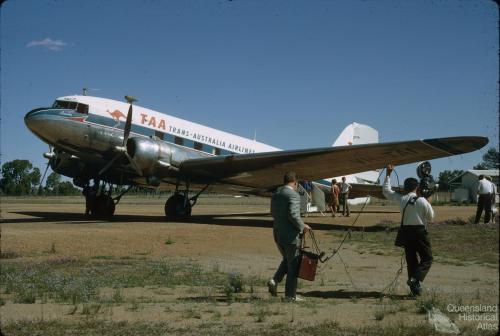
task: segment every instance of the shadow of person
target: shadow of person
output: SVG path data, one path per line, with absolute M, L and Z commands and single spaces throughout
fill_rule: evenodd
M 350 299 L 348 300 L 357 299 L 379 299 L 383 297 L 388 297 L 392 299 L 397 299 L 404 300 L 412 297 L 410 295 L 394 294 L 388 294 L 378 291 L 352 291 L 339 290 L 335 291 L 312 291 L 301 293 L 302 296 L 307 297 L 313 297 L 325 299 Z

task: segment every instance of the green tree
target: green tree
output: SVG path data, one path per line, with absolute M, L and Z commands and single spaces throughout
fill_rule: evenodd
M 47 178 L 45 187 L 47 191 L 47 193 L 55 195 L 59 195 L 59 186 L 61 183 L 61 175 L 55 172 L 52 172 Z
M 449 170 L 445 170 L 439 174 L 437 183 L 439 184 L 439 191 L 448 191 L 450 187 L 450 182 L 458 182 L 460 181 L 454 179 L 458 179 L 456 178 L 460 176 L 465 172 L 462 170 L 455 170 L 451 171 Z
M 488 169 L 499 169 L 500 167 L 499 159 L 500 159 L 499 151 L 494 147 L 492 147 L 488 149 L 488 150 L 483 156 L 483 162 L 482 162 L 477 165 L 472 168 L 481 170 Z
M 34 193 L 40 182 L 41 174 L 38 168 L 33 166 L 31 162 L 27 160 L 14 160 L 4 163 L 1 169 L 2 177 L 0 180 L 0 188 L 4 194 L 11 195 L 25 195 Z

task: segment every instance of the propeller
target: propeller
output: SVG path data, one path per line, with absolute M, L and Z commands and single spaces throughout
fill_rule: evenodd
M 40 181 L 38 189 L 38 194 L 40 194 L 43 182 L 47 173 L 50 163 L 50 158 L 48 158 L 48 159 L 44 173 Z M 49 153 L 53 153 L 53 150 L 51 146 L 49 144 Z
M 132 166 L 139 176 L 142 176 L 142 171 L 140 168 L 130 156 L 127 151 L 126 145 L 129 137 L 132 124 L 133 103 L 138 100 L 131 96 L 125 96 L 125 98 L 130 105 L 129 108 L 124 129 L 124 135 L 123 142 L 122 146 L 116 146 L 114 150 L 118 152 L 117 153 L 110 162 L 103 167 L 99 172 L 99 176 L 101 176 L 113 166 L 116 161 L 124 156 L 126 157 Z

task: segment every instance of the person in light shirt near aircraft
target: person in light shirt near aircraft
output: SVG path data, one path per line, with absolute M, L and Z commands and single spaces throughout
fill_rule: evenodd
M 342 215 L 348 217 L 350 216 L 350 212 L 349 208 L 348 199 L 349 192 L 352 187 L 349 183 L 346 182 L 346 176 L 342 177 L 342 182 L 340 186 L 340 203 L 342 206 Z
M 474 224 L 479 224 L 479 223 L 483 210 L 485 211 L 484 222 L 485 224 L 490 222 L 492 201 L 493 184 L 486 179 L 484 175 L 480 175 L 477 190 L 478 197 L 476 215 Z
M 420 282 L 423 281 L 430 269 L 433 259 L 430 242 L 428 238 L 427 229 L 427 225 L 434 217 L 434 212 L 429 200 L 419 194 L 418 188 L 419 184 L 416 178 L 407 178 L 404 182 L 404 188 L 405 194 L 401 194 L 392 190 L 390 180 L 390 175 L 394 169 L 393 165 L 386 166 L 386 175 L 383 187 L 383 193 L 386 198 L 399 204 L 402 215 L 401 224 L 401 242 L 404 248 L 407 265 L 408 277 L 407 283 L 410 288 L 412 294 L 417 296 L 421 294 L 421 287 Z

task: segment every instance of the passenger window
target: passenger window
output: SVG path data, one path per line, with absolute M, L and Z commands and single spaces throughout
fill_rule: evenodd
M 203 150 L 203 144 L 202 144 L 198 142 L 194 142 L 194 149 L 201 151 Z
M 184 143 L 183 139 L 184 140 L 185 139 L 178 137 L 174 137 L 174 143 L 178 145 L 183 145 Z
M 163 140 L 164 140 L 164 133 L 159 131 L 155 131 L 155 136 L 160 139 Z

